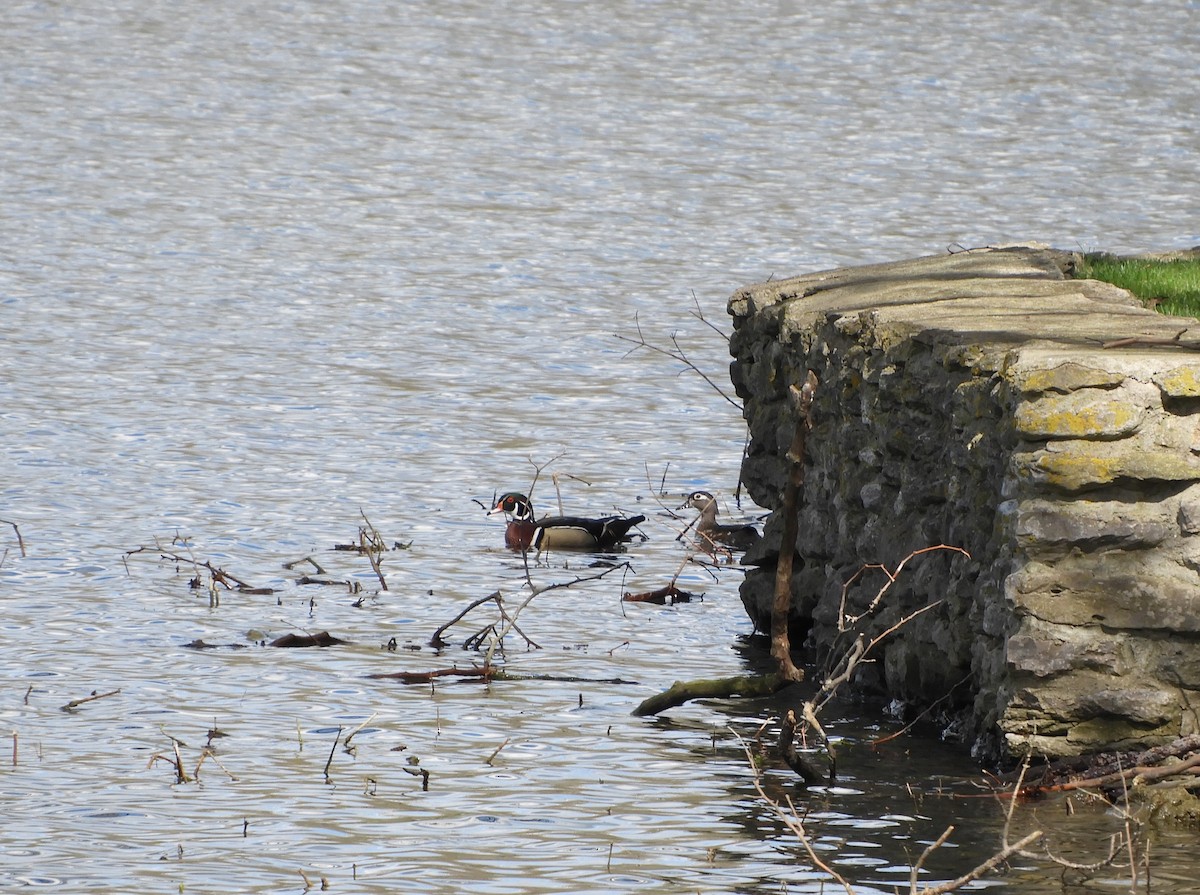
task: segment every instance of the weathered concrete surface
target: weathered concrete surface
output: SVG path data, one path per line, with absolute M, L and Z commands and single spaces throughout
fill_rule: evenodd
M 917 608 L 942 600 L 888 639 L 858 681 L 915 704 L 941 703 L 983 757 L 1034 749 L 1053 756 L 1155 743 L 1200 730 L 1200 322 L 1155 314 L 1116 286 L 1066 278 L 1072 255 L 1036 247 L 978 251 L 818 273 L 746 288 L 731 297 L 733 376 L 753 438 L 743 468 L 743 481 L 758 504 L 779 508 L 794 423 L 785 394 L 811 368 L 822 382 L 815 402 L 792 593 L 792 627 L 817 657 L 841 650 L 850 635 L 839 631 L 839 618 L 864 612 L 886 579 L 877 570 L 862 576 L 842 595 L 843 584 L 867 562 L 893 566 L 914 550 L 940 543 L 965 548 L 971 558 L 940 551 L 913 559 L 873 612 L 853 630 L 881 631 Z M 759 547 L 750 553 L 742 598 L 752 619 L 768 628 L 781 521 L 774 513 Z

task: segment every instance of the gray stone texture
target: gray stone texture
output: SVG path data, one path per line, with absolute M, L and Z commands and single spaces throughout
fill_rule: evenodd
M 756 502 L 772 510 L 780 508 L 794 424 L 786 391 L 812 368 L 820 379 L 808 444 L 792 597 L 792 625 L 817 660 L 840 652 L 855 632 L 879 633 L 922 606 L 940 601 L 879 645 L 874 663 L 862 667 L 856 683 L 922 707 L 937 702 L 984 757 L 1021 755 L 1028 748 L 1054 757 L 1107 748 L 1153 745 L 1200 729 L 1200 322 L 1146 311 L 1129 293 L 1108 284 L 1068 278 L 1073 255 L 1039 247 L 1009 247 L 822 272 L 749 287 L 731 297 L 733 376 L 752 435 L 742 479 Z M 748 554 L 742 601 L 760 629 L 768 631 L 781 522 L 773 512 L 760 545 Z M 939 550 L 912 558 L 873 611 L 846 631 L 838 620 L 865 612 L 888 578 L 871 568 L 842 589 L 866 563 L 893 567 L 915 550 L 935 545 L 961 546 L 970 556 Z

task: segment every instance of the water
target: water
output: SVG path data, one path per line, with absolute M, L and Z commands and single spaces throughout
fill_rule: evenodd
M 673 607 L 620 604 L 620 593 L 662 586 L 685 558 L 653 491 L 718 490 L 730 515 L 743 437 L 738 411 L 675 360 L 616 338 L 644 335 L 725 383 L 724 301 L 737 286 L 802 271 L 1020 239 L 1123 252 L 1200 244 L 1193 68 L 1200 42 L 1196 3 L 1058 3 L 1001 11 L 949 2 L 896 4 L 868 13 L 858 4 L 746 3 L 733 10 L 700 3 L 160 3 L 100 4 L 9 3 L 0 18 L 0 519 L 0 627 L 0 714 L 17 747 L 0 774 L 0 889 L 275 892 L 327 879 L 332 891 L 627 892 L 820 891 L 825 881 L 755 795 L 741 746 L 783 702 L 692 704 L 650 721 L 629 716 L 636 702 L 679 679 L 740 673 L 760 660 L 736 596 L 738 572 L 687 566 L 680 582 L 705 600 Z M 777 768 L 767 785 L 803 803 L 818 849 L 865 892 L 906 885 L 909 862 L 952 821 L 959 830 L 929 863 L 927 879 L 950 879 L 995 851 L 1004 815 L 991 801 L 947 798 L 944 786 L 980 772 L 963 753 L 920 735 L 869 748 L 898 725 L 874 707 L 843 706 L 826 720 L 842 746 L 840 785 L 805 795 Z M 542 510 L 555 506 L 554 472 L 568 512 L 626 510 L 651 516 L 625 570 L 538 596 L 519 618 L 537 650 L 512 636 L 501 660 L 519 680 L 407 686 L 366 675 L 472 665 L 461 641 L 492 619 L 481 607 L 435 652 L 428 637 L 469 602 L 501 589 L 511 607 L 526 595 L 523 568 L 477 503 L 533 480 L 535 464 L 548 464 L 534 493 Z M 1018 823 L 1053 826 L 1061 850 L 1086 853 L 1121 820 L 1086 804 L 1070 819 L 1055 805 L 1022 809 Z M 1187 892 L 1198 872 L 1188 835 L 1158 833 L 1152 855 L 1157 880 Z M 155 547 L 219 567 L 270 594 L 194 591 L 191 565 L 159 559 Z M 397 549 L 384 558 L 385 591 L 364 559 L 332 548 L 356 539 L 364 515 Z M 1059 871 L 1019 860 L 995 890 L 1060 891 Z M 326 650 L 274 650 L 257 644 L 282 634 L 325 630 L 351 643 Z M 531 573 L 540 586 L 598 572 L 557 556 Z M 340 585 L 301 585 L 284 564 L 309 555 Z M 1121 885 L 1122 871 L 1107 870 L 1093 886 Z M 176 784 L 175 741 L 189 779 Z

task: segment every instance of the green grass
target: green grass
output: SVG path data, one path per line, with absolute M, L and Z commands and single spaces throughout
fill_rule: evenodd
M 1105 281 L 1126 289 L 1163 314 L 1200 317 L 1200 259 L 1174 260 L 1126 259 L 1104 254 L 1087 254 L 1074 273 L 1075 277 Z

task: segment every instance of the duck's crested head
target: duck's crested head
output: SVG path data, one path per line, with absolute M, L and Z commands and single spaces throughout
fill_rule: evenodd
M 498 497 L 495 504 L 487 515 L 502 513 L 519 521 L 533 519 L 533 510 L 531 502 L 526 495 L 516 492 L 506 492 Z

